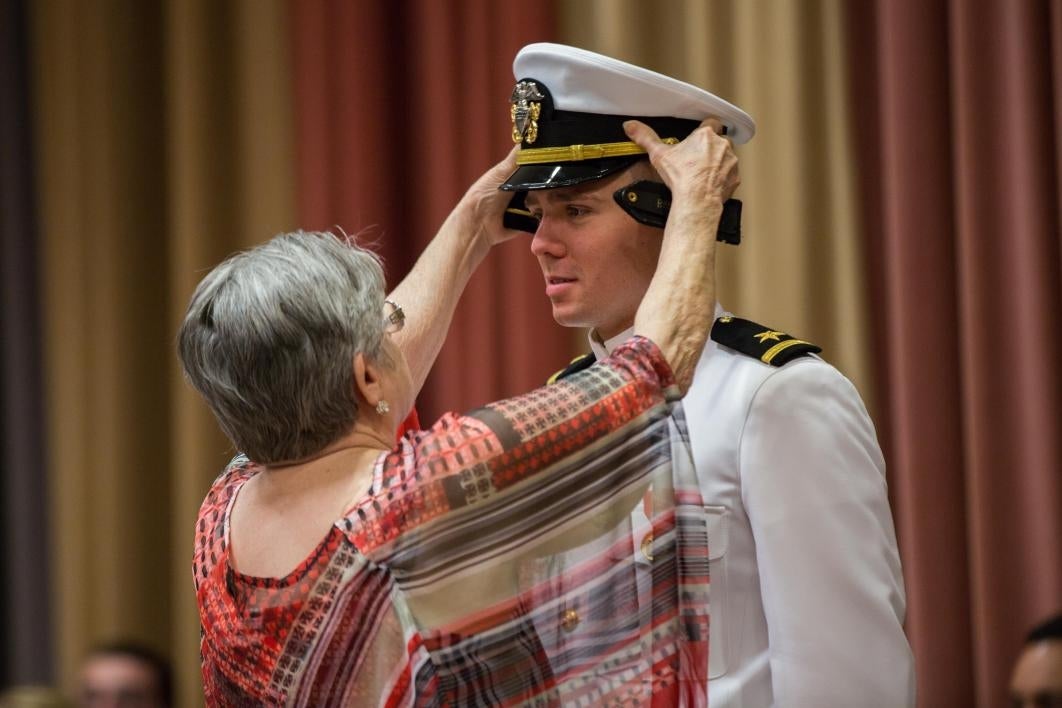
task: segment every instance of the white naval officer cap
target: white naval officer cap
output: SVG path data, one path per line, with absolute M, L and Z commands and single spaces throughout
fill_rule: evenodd
M 510 97 L 513 142 L 522 145 L 517 157 L 517 169 L 501 188 L 512 192 L 560 187 L 600 178 L 623 169 L 644 156 L 644 151 L 628 139 L 621 124 L 633 118 L 649 124 L 662 139 L 678 141 L 689 135 L 706 117 L 719 118 L 733 143 L 746 143 L 755 133 L 755 123 L 747 113 L 716 95 L 688 83 L 617 59 L 574 47 L 551 43 L 534 43 L 519 50 L 512 66 L 517 83 Z

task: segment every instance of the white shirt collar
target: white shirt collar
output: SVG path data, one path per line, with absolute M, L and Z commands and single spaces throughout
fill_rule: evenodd
M 614 349 L 624 342 L 631 338 L 633 334 L 633 326 L 626 330 L 603 342 L 595 329 L 589 330 L 588 335 L 590 346 L 597 360 L 600 361 L 607 357 Z
M 591 349 L 598 361 L 600 361 L 607 357 L 616 348 L 621 344 L 629 339 L 633 336 L 633 326 L 608 340 L 602 341 L 595 329 L 588 330 L 588 338 Z M 715 319 L 728 314 L 721 305 L 717 302 L 715 308 Z

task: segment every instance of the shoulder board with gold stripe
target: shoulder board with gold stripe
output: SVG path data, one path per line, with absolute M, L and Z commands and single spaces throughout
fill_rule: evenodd
M 725 316 L 717 319 L 711 331 L 711 339 L 720 344 L 774 366 L 781 366 L 795 359 L 821 352 L 821 347 L 806 341 L 795 338 L 783 332 L 777 331 L 751 321 L 731 316 Z
M 587 369 L 596 362 L 596 356 L 591 352 L 579 356 L 573 359 L 567 367 L 555 373 L 546 381 L 549 386 L 566 377 Z

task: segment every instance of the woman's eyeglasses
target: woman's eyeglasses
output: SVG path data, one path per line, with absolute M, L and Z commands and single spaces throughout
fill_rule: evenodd
M 402 330 L 405 322 L 405 315 L 401 306 L 390 300 L 384 300 L 384 330 L 389 334 L 393 334 Z

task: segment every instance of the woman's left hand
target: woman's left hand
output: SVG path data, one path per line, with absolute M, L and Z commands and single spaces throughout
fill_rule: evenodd
M 505 228 L 503 224 L 504 213 L 513 196 L 512 192 L 499 191 L 499 188 L 516 169 L 516 157 L 519 147 L 515 146 L 505 159 L 495 165 L 482 175 L 467 191 L 458 206 L 458 210 L 464 210 L 477 236 L 483 238 L 487 246 L 495 246 L 525 232 Z

